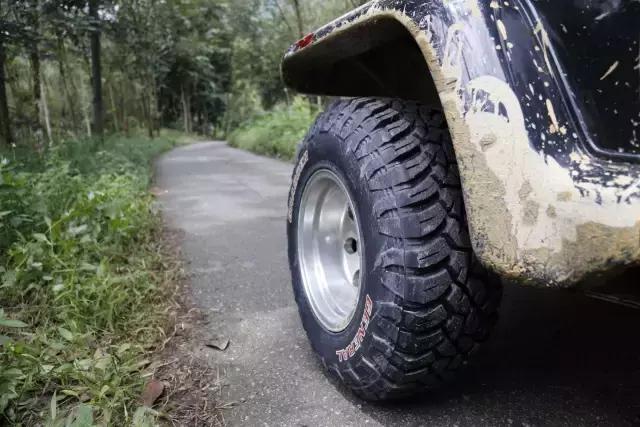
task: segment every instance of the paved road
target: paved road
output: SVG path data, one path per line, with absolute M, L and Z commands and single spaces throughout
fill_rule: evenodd
M 434 426 L 521 425 L 640 425 L 640 312 L 563 292 L 510 287 L 506 292 L 500 326 L 476 362 L 457 383 L 446 390 L 428 394 L 402 404 L 373 405 L 360 402 L 324 375 L 304 336 L 293 301 L 286 258 L 285 227 L 286 198 L 292 165 L 238 151 L 216 141 L 178 148 L 158 161 L 158 186 L 167 192 L 160 197 L 165 215 L 172 226 L 184 232 L 183 251 L 189 266 L 195 300 L 209 313 L 211 333 L 228 336 L 232 342 L 226 353 L 202 348 L 202 343 L 194 343 L 194 351 L 206 353 L 211 365 L 219 367 L 229 386 L 224 389 L 224 400 L 241 402 L 224 414 L 229 425 L 312 426 L 363 425 L 427 425 Z

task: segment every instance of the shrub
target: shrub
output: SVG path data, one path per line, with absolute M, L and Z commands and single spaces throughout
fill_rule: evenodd
M 257 117 L 242 125 L 229 135 L 229 142 L 231 146 L 255 152 L 261 154 L 291 160 L 295 154 L 296 146 L 304 137 L 317 114 L 317 109 L 302 97 L 297 97 L 290 107 L 284 106 L 278 106 L 272 110 Z
M 67 142 L 46 153 L 44 162 L 27 158 L 15 161 L 0 160 L 0 308 L 0 386 L 0 421 L 30 420 L 35 423 L 47 419 L 55 425 L 62 416 L 70 423 L 79 416 L 121 426 L 126 420 L 125 408 L 132 409 L 143 382 L 140 374 L 146 355 L 160 336 L 166 302 L 162 287 L 164 259 L 154 238 L 160 226 L 147 190 L 150 180 L 150 159 L 174 144 L 166 139 L 153 140 L 112 138 L 104 142 L 90 141 Z

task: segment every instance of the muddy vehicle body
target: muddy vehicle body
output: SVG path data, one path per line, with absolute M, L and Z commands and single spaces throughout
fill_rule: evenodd
M 392 398 L 446 381 L 486 338 L 496 318 L 502 281 L 550 287 L 586 287 L 640 262 L 640 3 L 629 0 L 536 1 L 442 0 L 382 0 L 370 2 L 298 41 L 285 56 L 281 70 L 287 86 L 303 93 L 341 97 L 321 115 L 300 148 L 289 200 L 288 231 L 293 286 L 306 331 L 326 366 L 363 397 L 374 399 Z

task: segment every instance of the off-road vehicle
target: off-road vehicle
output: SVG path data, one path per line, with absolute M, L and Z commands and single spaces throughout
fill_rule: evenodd
M 327 368 L 358 394 L 372 400 L 395 398 L 447 381 L 487 338 L 496 320 L 502 281 L 551 287 L 584 287 L 640 261 L 640 2 L 632 0 L 492 0 L 381 0 L 370 2 L 298 41 L 286 54 L 281 68 L 286 85 L 302 93 L 339 97 L 319 117 L 300 147 L 289 196 L 288 217 L 289 257 L 295 295 L 303 323 L 313 347 Z

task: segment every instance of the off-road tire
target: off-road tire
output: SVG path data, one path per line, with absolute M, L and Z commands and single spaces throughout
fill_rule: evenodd
M 476 260 L 471 247 L 458 169 L 443 112 L 414 102 L 361 98 L 336 101 L 319 117 L 300 147 L 289 200 L 288 242 L 293 288 L 302 321 L 312 346 L 328 370 L 363 398 L 370 400 L 395 399 L 441 385 L 465 364 L 481 343 L 486 340 L 497 318 L 497 310 L 502 293 L 500 284 L 486 273 Z M 321 326 L 311 310 L 303 286 L 297 254 L 297 215 L 305 183 L 314 172 L 322 168 L 329 169 L 341 177 L 353 198 L 364 238 L 364 260 L 361 293 L 356 314 L 347 328 L 339 333 L 329 332 Z M 348 348 L 364 327 L 365 336 L 358 345 L 351 345 L 350 358 L 341 361 L 336 352 Z M 366 324 L 367 296 L 372 303 L 371 314 Z

